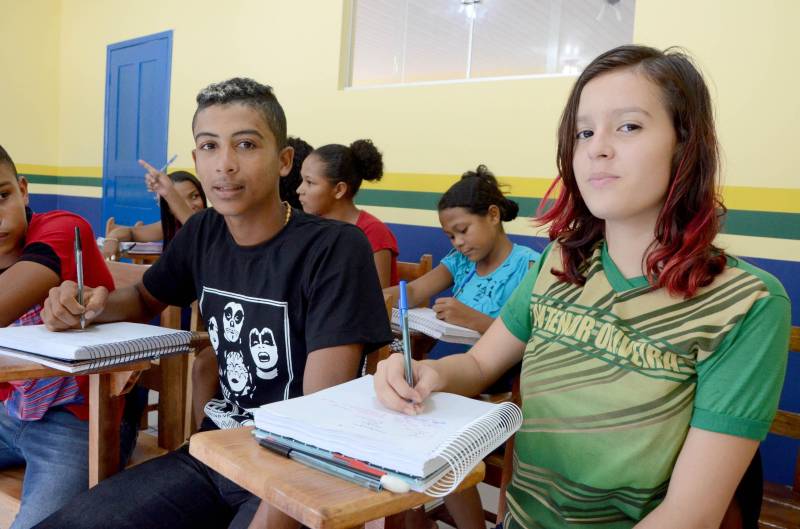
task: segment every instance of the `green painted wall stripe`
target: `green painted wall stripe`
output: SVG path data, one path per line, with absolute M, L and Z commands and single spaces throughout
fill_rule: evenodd
M 765 212 L 742 210 L 729 210 L 723 228 L 724 233 L 743 235 L 800 240 L 800 214 L 794 213 Z
M 726 234 L 800 240 L 800 214 L 793 213 L 765 212 L 741 210 L 729 210 L 723 229 Z M 435 210 L 440 196 L 442 196 L 438 193 L 375 190 L 362 189 L 358 194 L 357 199 L 358 204 L 387 207 L 408 208 L 428 210 Z M 509 196 L 519 203 L 521 214 L 530 216 L 536 211 L 541 199 L 537 198 Z
M 800 214 L 796 213 L 766 212 L 742 210 L 729 210 L 724 227 L 723 232 L 728 234 L 750 236 L 800 240 Z M 358 204 L 388 207 L 418 209 L 435 211 L 440 195 L 440 193 L 384 190 L 362 189 L 357 196 Z M 23 174 L 30 183 L 102 187 L 102 179 L 95 177 L 68 177 L 48 175 Z M 532 216 L 540 204 L 541 198 L 520 197 L 511 195 L 510 198 L 518 202 L 522 215 Z
M 95 177 L 75 177 L 71 176 L 67 177 L 62 176 L 44 175 L 29 174 L 21 173 L 27 179 L 29 183 L 59 185 L 70 185 L 81 186 L 102 187 L 102 179 Z

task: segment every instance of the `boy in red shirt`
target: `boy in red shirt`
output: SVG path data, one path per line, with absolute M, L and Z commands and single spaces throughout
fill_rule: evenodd
M 88 488 L 88 380 L 86 376 L 61 377 L 0 383 L 0 468 L 26 465 L 21 507 L 11 529 L 26 529 L 57 510 L 76 494 Z M 0 306 L 0 326 L 42 324 L 40 315 L 42 304 L 50 289 L 59 285 L 62 281 L 76 278 L 74 251 L 74 228 L 78 226 L 81 234 L 86 285 L 113 288 L 113 281 L 96 245 L 91 227 L 83 218 L 68 212 L 57 211 L 41 214 L 33 213 L 28 206 L 27 180 L 17 173 L 15 165 L 6 151 L 0 145 L 0 289 L 3 293 L 3 302 Z

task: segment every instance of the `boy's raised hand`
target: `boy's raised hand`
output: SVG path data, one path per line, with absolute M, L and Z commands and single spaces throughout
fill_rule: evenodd
M 73 328 L 80 328 L 80 315 L 84 314 L 87 325 L 96 319 L 105 307 L 109 292 L 104 286 L 95 288 L 85 287 L 83 291 L 84 307 L 77 302 L 77 284 L 72 281 L 65 281 L 60 286 L 52 288 L 46 300 L 41 314 L 46 327 L 53 332 Z
M 404 374 L 404 363 L 402 354 L 392 354 L 386 359 L 378 363 L 373 379 L 376 396 L 385 407 L 411 415 L 416 415 L 422 411 L 424 401 L 439 384 L 440 380 L 438 372 L 430 366 L 422 362 L 412 361 L 412 370 L 414 375 L 415 385 L 412 389 L 407 383 Z

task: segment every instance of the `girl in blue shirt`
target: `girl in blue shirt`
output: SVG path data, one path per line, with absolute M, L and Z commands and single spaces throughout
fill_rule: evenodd
M 474 171 L 469 171 L 443 194 L 438 203 L 439 220 L 454 248 L 433 270 L 407 285 L 409 306 L 417 306 L 425 300 L 449 288 L 453 288 L 453 297 L 439 297 L 432 306 L 439 319 L 483 333 L 491 324 L 532 263 L 539 259 L 540 254 L 530 248 L 512 243 L 505 232 L 502 223 L 516 219 L 519 208 L 517 203 L 505 197 L 495 177 L 483 164 Z M 385 290 L 398 299 L 397 286 Z

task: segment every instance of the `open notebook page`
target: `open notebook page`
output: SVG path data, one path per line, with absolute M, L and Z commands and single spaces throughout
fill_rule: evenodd
M 481 337 L 480 333 L 471 329 L 445 322 L 437 318 L 432 308 L 416 308 L 408 310 L 409 325 L 410 329 L 414 330 L 443 341 L 472 345 Z M 399 310 L 395 308 L 392 313 L 392 324 L 398 328 L 400 325 L 400 319 Z
M 341 452 L 376 465 L 420 476 L 426 462 L 434 458 L 435 453 L 451 435 L 493 409 L 495 405 L 447 393 L 435 393 L 425 403 L 424 412 L 416 416 L 410 416 L 384 408 L 375 397 L 371 375 L 303 397 L 268 404 L 255 411 L 255 421 L 258 428 L 330 451 Z

